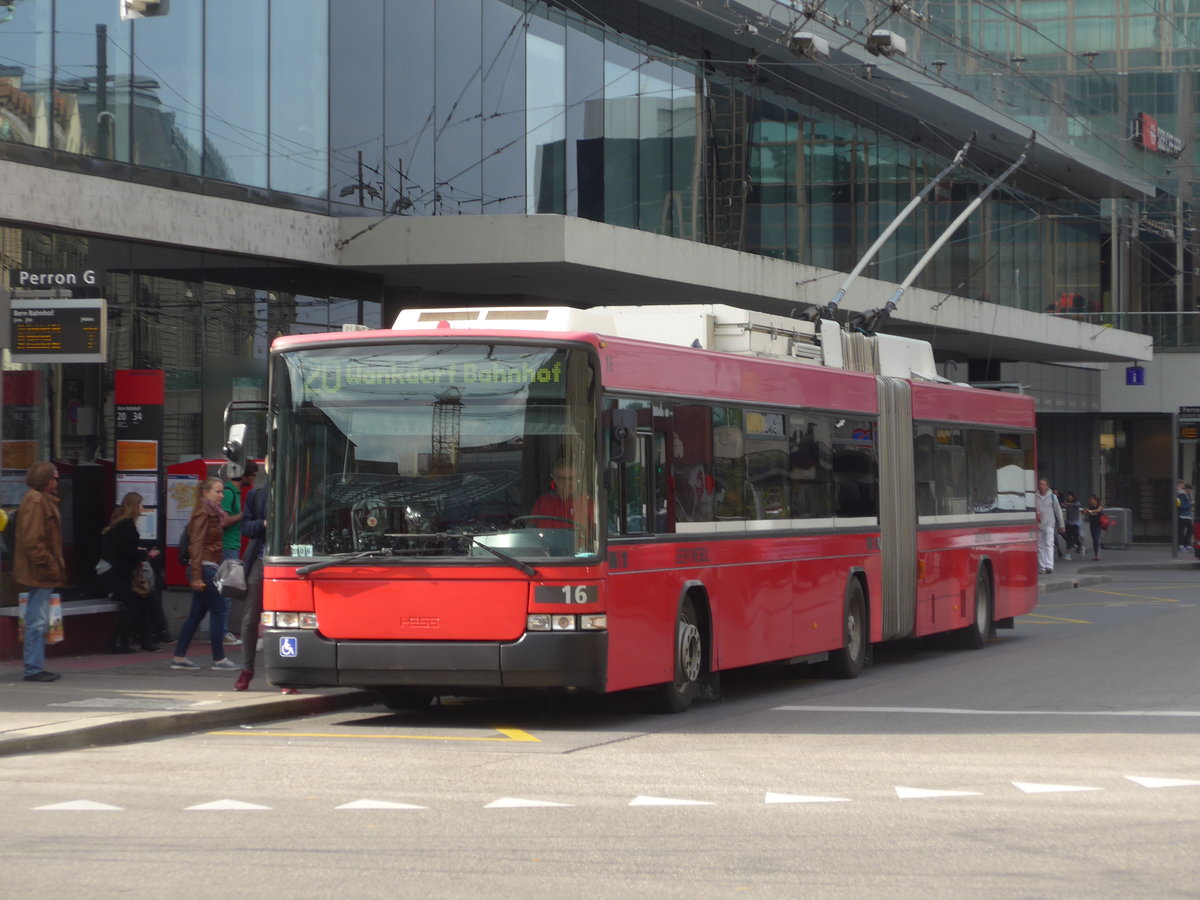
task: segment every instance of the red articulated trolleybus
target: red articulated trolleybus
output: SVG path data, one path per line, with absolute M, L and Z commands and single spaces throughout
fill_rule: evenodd
M 644 689 L 652 707 L 672 713 L 716 692 L 720 670 L 778 661 L 825 663 L 832 675 L 855 677 L 874 643 L 952 631 L 972 649 L 1036 605 L 1034 410 L 1031 398 L 948 383 L 937 375 L 928 343 L 850 333 L 828 320 L 812 323 L 719 306 L 579 309 L 542 308 L 412 310 L 402 313 L 393 329 L 285 337 L 271 347 L 269 450 L 271 485 L 264 577 L 264 643 L 269 681 L 288 687 L 344 685 L 376 688 L 393 709 L 427 704 L 433 696 L 524 689 L 602 692 Z

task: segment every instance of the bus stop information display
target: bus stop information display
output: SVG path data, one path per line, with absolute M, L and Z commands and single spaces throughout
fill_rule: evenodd
M 104 362 L 106 347 L 106 303 L 104 299 L 21 300 L 15 299 L 11 303 L 11 357 L 14 362 L 46 362 L 69 363 Z

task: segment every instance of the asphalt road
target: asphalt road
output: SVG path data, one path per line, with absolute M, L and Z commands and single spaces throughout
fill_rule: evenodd
M 1 821 L 4 895 L 41 897 L 190 896 L 251 892 L 270 897 L 727 897 L 1195 897 L 1200 879 L 1200 661 L 1200 572 L 1135 572 L 1109 584 L 1046 595 L 1034 614 L 979 653 L 919 644 L 889 648 L 858 681 L 834 682 L 759 670 L 726 678 L 723 698 L 674 717 L 646 716 L 632 697 L 469 701 L 402 715 L 378 707 L 132 745 L 0 759 L 5 814 Z

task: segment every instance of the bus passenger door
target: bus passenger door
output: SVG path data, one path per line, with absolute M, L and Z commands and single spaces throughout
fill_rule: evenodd
M 654 532 L 655 484 L 654 470 L 649 461 L 655 459 L 655 442 L 661 443 L 661 437 L 639 432 L 632 440 L 636 442 L 636 450 L 631 461 L 619 463 L 609 462 L 608 523 L 610 535 L 637 535 L 648 534 Z

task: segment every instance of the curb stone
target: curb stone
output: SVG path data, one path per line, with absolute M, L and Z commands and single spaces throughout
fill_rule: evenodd
M 246 701 L 235 706 L 210 709 L 151 713 L 135 718 L 122 717 L 82 727 L 75 723 L 63 723 L 27 729 L 20 735 L 0 741 L 0 757 L 30 753 L 109 746 L 230 726 L 283 719 L 353 708 L 375 702 L 376 696 L 372 691 L 346 690 L 339 693 L 269 697 Z

